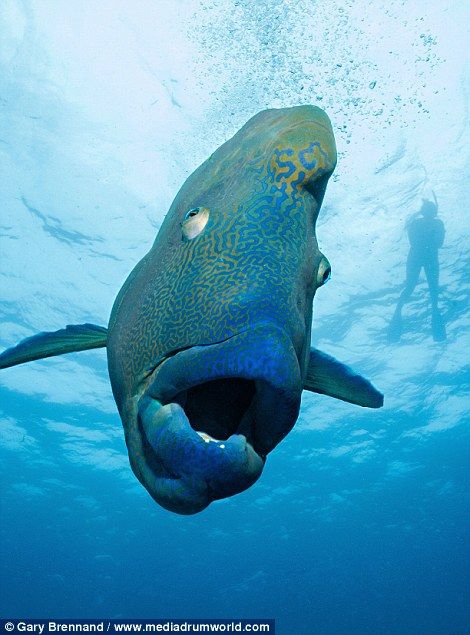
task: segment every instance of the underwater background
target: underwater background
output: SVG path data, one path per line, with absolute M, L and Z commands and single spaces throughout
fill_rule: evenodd
M 331 118 L 338 148 L 338 166 L 329 184 L 316 229 L 320 247 L 332 264 L 332 280 L 316 293 L 312 343 L 363 373 L 385 393 L 385 407 L 374 412 L 305 392 L 297 426 L 269 457 L 262 479 L 243 494 L 215 503 L 199 515 L 182 518 L 158 507 L 130 471 L 121 425 L 108 382 L 105 350 L 82 352 L 1 371 L 0 413 L 1 479 L 0 530 L 0 613 L 3 617 L 276 618 L 277 634 L 345 633 L 470 633 L 468 313 L 469 115 L 468 1 L 243 0 L 73 0 L 2 0 L 0 7 L 0 344 L 3 349 L 34 333 L 84 321 L 106 325 L 113 301 L 129 271 L 149 249 L 165 214 L 185 177 L 262 108 L 309 104 L 321 106 Z M 401 337 L 390 338 L 390 325 L 404 281 L 409 246 L 406 225 L 434 193 L 446 234 L 440 260 L 440 309 L 447 339 L 432 337 L 430 296 L 424 274 L 404 310 Z

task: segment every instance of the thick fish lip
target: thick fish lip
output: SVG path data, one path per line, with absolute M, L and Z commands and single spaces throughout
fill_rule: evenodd
M 298 415 L 302 388 L 299 363 L 291 342 L 283 330 L 271 324 L 260 324 L 255 327 L 212 345 L 195 346 L 177 353 L 163 361 L 156 369 L 148 394 L 162 404 L 177 403 L 182 407 L 190 419 L 193 429 L 220 440 L 227 439 L 232 433 L 243 434 L 261 457 L 265 457 L 285 436 L 291 429 Z M 212 412 L 215 407 L 223 416 L 227 407 L 238 411 L 239 421 L 233 421 L 230 416 L 224 416 L 225 422 L 220 424 Z M 250 390 L 251 398 L 245 396 Z M 246 404 L 239 404 L 244 399 Z
M 260 324 L 255 327 L 216 344 L 192 347 L 165 359 L 154 371 L 152 381 L 139 407 L 141 430 L 151 455 L 147 451 L 146 463 L 154 466 L 155 481 L 147 489 L 164 507 L 180 513 L 194 513 L 206 507 L 211 501 L 236 494 L 251 486 L 260 477 L 267 455 L 294 426 L 300 407 L 301 385 L 299 363 L 291 342 L 283 330 L 271 324 Z

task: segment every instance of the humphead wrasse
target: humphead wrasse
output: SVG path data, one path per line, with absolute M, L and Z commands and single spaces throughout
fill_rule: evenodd
M 45 357 L 98 347 L 107 347 L 110 381 L 123 424 L 132 470 L 154 499 L 164 508 L 184 515 L 199 512 L 213 501 L 240 493 L 260 478 L 268 453 L 290 432 L 298 417 L 302 390 L 308 390 L 372 408 L 381 407 L 384 397 L 366 380 L 330 356 L 310 347 L 313 297 L 330 276 L 330 264 L 318 247 L 314 228 L 330 175 L 336 164 L 335 142 L 329 119 L 323 111 L 310 105 L 260 112 L 207 159 L 186 181 L 174 200 L 149 253 L 136 265 L 115 300 L 108 328 L 88 324 L 68 326 L 64 330 L 32 336 L 0 355 L 0 368 Z

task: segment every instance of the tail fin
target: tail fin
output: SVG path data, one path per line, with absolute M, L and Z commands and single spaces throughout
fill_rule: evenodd
M 108 329 L 101 326 L 86 323 L 81 325 L 68 325 L 63 329 L 53 332 L 43 332 L 23 340 L 16 346 L 10 348 L 0 354 L 0 368 L 5 368 L 35 360 L 89 349 L 106 347 Z

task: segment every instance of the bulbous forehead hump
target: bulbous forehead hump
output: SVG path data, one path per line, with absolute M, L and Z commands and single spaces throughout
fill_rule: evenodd
M 321 169 L 329 173 L 334 169 L 336 162 L 336 147 L 331 123 L 327 115 L 319 108 L 312 106 L 300 106 L 289 108 L 263 111 L 251 119 L 247 123 L 233 139 L 239 138 L 247 154 L 251 154 L 250 145 L 260 158 L 264 156 L 274 167 L 281 152 L 285 154 L 284 159 L 290 158 L 298 168 L 302 168 L 306 171 Z
M 336 147 L 332 128 L 329 118 L 320 108 L 313 106 L 299 106 L 290 108 L 266 110 L 259 113 L 249 120 L 234 136 L 215 151 L 208 162 L 204 164 L 206 174 L 223 179 L 226 171 L 230 172 L 230 166 L 239 165 L 241 160 L 249 164 L 267 168 L 268 172 L 281 176 L 283 180 L 295 182 L 305 182 L 317 175 L 330 174 L 336 165 Z
M 218 190 L 226 192 L 226 187 L 229 183 L 231 191 L 240 193 L 254 187 L 261 180 L 275 184 L 279 187 L 285 187 L 288 194 L 299 187 L 313 188 L 317 181 L 326 182 L 336 166 L 336 148 L 332 127 L 328 116 L 318 107 L 306 105 L 286 108 L 265 110 L 252 117 L 235 135 L 216 149 L 210 157 L 191 174 L 183 185 L 173 203 L 172 208 L 181 211 L 189 205 L 206 204 L 208 199 Z

